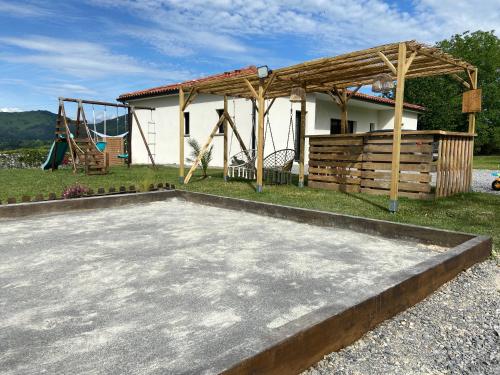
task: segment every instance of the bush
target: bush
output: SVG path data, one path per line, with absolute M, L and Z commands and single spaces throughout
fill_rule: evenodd
M 48 153 L 48 149 L 44 147 L 40 148 L 30 148 L 13 150 L 5 151 L 0 152 L 0 168 L 39 168 L 46 159 Z

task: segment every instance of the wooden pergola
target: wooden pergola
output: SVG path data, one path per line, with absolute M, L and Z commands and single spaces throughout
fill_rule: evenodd
M 197 94 L 212 94 L 224 97 L 224 110 L 203 148 L 202 153 L 207 149 L 219 125 L 224 124 L 224 177 L 228 169 L 227 125 L 231 126 L 244 151 L 246 149 L 227 111 L 227 97 L 237 97 L 255 100 L 258 110 L 257 145 L 257 192 L 263 191 L 263 164 L 264 118 L 276 98 L 290 96 L 291 90 L 300 87 L 307 93 L 328 93 L 341 108 L 341 129 L 344 134 L 347 128 L 347 103 L 354 92 L 364 85 L 372 84 L 375 76 L 388 73 L 396 82 L 396 89 L 390 196 L 390 210 L 394 212 L 397 208 L 402 114 L 405 80 L 413 78 L 440 75 L 449 75 L 459 82 L 468 90 L 477 90 L 477 68 L 438 49 L 413 41 L 404 41 L 380 46 L 337 56 L 318 59 L 271 71 L 266 77 L 260 78 L 254 73 L 183 84 L 179 89 L 179 98 L 180 162 L 179 177 L 181 182 L 188 182 L 199 161 L 197 159 L 188 174 L 184 178 L 184 111 L 195 98 Z M 304 156 L 306 101 L 304 96 L 301 101 L 300 153 L 299 158 L 299 186 L 304 186 Z M 471 110 L 469 114 L 469 124 L 468 133 L 475 133 L 475 113 Z M 265 99 L 270 99 L 267 109 L 265 103 Z M 474 94 L 478 92 L 472 91 L 464 94 Z

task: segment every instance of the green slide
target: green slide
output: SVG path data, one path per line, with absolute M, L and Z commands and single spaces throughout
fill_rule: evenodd
M 63 160 L 68 147 L 68 143 L 64 138 L 58 142 L 56 151 L 56 142 L 53 142 L 46 160 L 42 165 L 42 169 L 47 170 L 52 168 L 52 164 L 54 159 L 54 164 L 56 168 L 61 164 Z

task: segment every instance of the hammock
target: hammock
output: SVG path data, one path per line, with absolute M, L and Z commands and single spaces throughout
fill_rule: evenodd
M 128 131 L 119 135 L 116 135 L 112 136 L 101 133 L 91 129 L 88 129 L 92 132 L 99 137 L 104 138 L 122 138 L 128 135 Z

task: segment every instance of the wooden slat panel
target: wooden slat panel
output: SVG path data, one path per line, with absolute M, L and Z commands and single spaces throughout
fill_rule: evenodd
M 400 164 L 400 171 L 413 171 L 426 172 L 426 173 L 431 171 L 431 164 Z M 391 163 L 364 162 L 363 165 L 363 169 L 378 170 L 391 170 Z
M 431 178 L 430 174 L 422 173 L 400 173 L 399 177 L 400 181 L 407 182 L 430 182 Z M 360 174 L 361 178 L 371 179 L 375 179 L 390 180 L 392 174 L 388 172 L 373 171 L 367 170 L 363 170 Z
M 363 152 L 363 146 L 361 145 L 348 145 L 342 146 L 344 145 L 330 146 L 323 146 L 311 145 L 309 149 L 310 154 L 311 153 L 330 153 L 345 152 L 347 151 L 352 153 L 356 152 L 360 153 Z
M 309 159 L 309 167 L 326 167 L 324 166 L 333 167 L 355 168 L 361 168 L 363 164 L 364 163 L 358 162 L 337 162 L 333 161 L 317 160 L 313 160 Z
M 428 143 L 423 144 L 401 144 L 401 153 L 417 153 L 428 154 L 432 152 L 432 145 Z M 381 153 L 392 153 L 392 145 L 388 144 L 387 145 L 383 144 L 366 144 L 363 149 L 364 152 Z
M 332 183 L 319 182 L 315 181 L 308 181 L 308 186 L 312 188 L 317 188 L 333 190 L 340 191 L 356 193 L 360 192 L 360 188 L 359 185 L 348 185 Z
M 349 161 L 362 161 L 363 159 L 363 154 L 361 153 L 349 154 L 342 154 L 320 153 L 310 153 L 310 159 L 317 160 L 328 160 Z
M 321 175 L 309 175 L 308 177 L 308 181 L 315 181 L 332 182 L 344 184 L 355 185 L 359 185 L 362 179 L 358 178 L 353 178 L 345 176 L 341 176 Z
M 357 177 L 362 175 L 362 171 L 357 169 L 335 168 L 321 168 L 309 167 L 309 175 L 315 174 L 328 175 L 348 175 L 355 176 Z
M 401 140 L 401 144 L 412 144 L 417 143 L 428 144 L 433 142 L 433 137 L 431 136 L 417 136 L 411 137 L 403 135 Z M 366 137 L 365 139 L 365 143 L 368 144 L 392 144 L 392 137 L 383 138 L 379 137 Z
M 387 195 L 391 184 L 392 150 L 392 134 L 373 136 L 367 135 L 354 137 L 336 136 L 310 137 L 309 186 L 345 191 L 352 191 L 353 186 L 360 186 L 371 194 L 376 193 Z M 403 133 L 400 158 L 399 188 L 401 195 L 419 199 L 432 197 L 430 184 L 431 178 L 430 173 L 433 167 L 432 158 L 434 135 L 407 135 Z
M 407 162 L 410 163 L 425 163 L 431 161 L 431 155 L 417 154 L 400 154 L 400 162 L 403 163 Z M 390 162 L 391 160 L 391 154 L 372 154 L 368 153 L 370 154 L 365 154 L 364 161 L 368 161 L 381 162 L 379 161 Z
M 319 139 L 310 138 L 309 142 L 310 146 L 317 146 L 321 145 L 325 146 L 344 145 L 363 145 L 363 138 L 359 137 L 357 138 L 349 139 L 345 139 L 337 138 L 339 139 L 331 138 L 317 138 Z
M 427 183 L 399 182 L 399 189 L 404 191 L 425 192 L 431 192 L 431 186 Z M 389 189 L 391 181 L 389 180 L 375 180 L 363 179 L 361 183 L 361 187 L 368 187 L 384 189 Z

